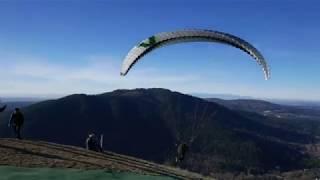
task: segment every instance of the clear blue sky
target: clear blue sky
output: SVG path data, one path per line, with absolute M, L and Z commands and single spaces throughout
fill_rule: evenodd
M 156 87 L 166 88 L 187 93 L 211 93 L 236 94 L 245 96 L 292 99 L 320 100 L 320 10 L 320 1 L 280 0 L 227 0 L 221 1 L 207 0 L 188 1 L 180 0 L 156 0 L 152 1 L 116 0 L 95 1 L 67 0 L 34 0 L 14 1 L 1 0 L 0 5 L 0 96 L 45 96 L 59 94 L 82 93 L 99 93 L 121 88 Z M 236 35 L 250 42 L 258 48 L 264 55 L 271 67 L 271 77 L 270 81 L 265 81 L 261 70 L 258 66 L 249 56 L 237 49 L 223 45 L 211 43 L 193 43 L 178 45 L 162 48 L 144 57 L 132 70 L 126 77 L 120 77 L 119 73 L 122 60 L 126 54 L 134 45 L 152 34 L 164 31 L 172 31 L 186 28 L 202 28 L 223 31 Z

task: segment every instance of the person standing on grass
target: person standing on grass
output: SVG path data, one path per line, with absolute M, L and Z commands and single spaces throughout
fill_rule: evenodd
M 11 114 L 11 118 L 10 118 L 8 126 L 12 128 L 16 137 L 16 138 L 21 139 L 22 139 L 21 134 L 21 129 L 23 125 L 24 121 L 24 116 L 20 110 L 19 108 L 15 108 L 14 112 Z

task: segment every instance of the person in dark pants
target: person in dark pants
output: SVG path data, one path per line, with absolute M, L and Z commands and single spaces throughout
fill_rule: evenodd
M 24 117 L 22 113 L 19 108 L 15 108 L 15 111 L 11 114 L 11 118 L 10 118 L 8 126 L 12 128 L 16 137 L 16 138 L 21 139 L 22 139 L 21 136 L 21 128 L 23 125 L 24 121 Z
M 86 140 L 86 149 L 89 150 L 95 151 L 98 152 L 103 152 L 103 150 L 98 141 L 98 138 L 94 135 L 96 134 L 93 133 L 89 134 L 87 139 Z
M 185 155 L 188 150 L 188 145 L 184 143 L 180 143 L 177 148 L 176 162 L 174 163 L 178 164 L 178 163 L 183 161 L 185 157 Z

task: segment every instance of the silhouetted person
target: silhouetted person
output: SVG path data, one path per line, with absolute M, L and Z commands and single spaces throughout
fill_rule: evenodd
M 86 149 L 89 150 L 95 151 L 98 152 L 103 152 L 102 147 L 101 147 L 99 142 L 97 138 L 94 133 L 91 133 L 86 140 Z
M 180 143 L 177 148 L 176 163 L 177 164 L 182 161 L 184 160 L 186 152 L 187 152 L 188 148 L 187 144 L 183 143 Z
M 22 139 L 21 136 L 21 129 L 23 125 L 24 121 L 24 117 L 22 113 L 19 108 L 15 108 L 15 111 L 11 114 L 11 118 L 10 118 L 8 126 L 13 128 L 14 133 L 16 137 L 16 138 L 21 139 Z

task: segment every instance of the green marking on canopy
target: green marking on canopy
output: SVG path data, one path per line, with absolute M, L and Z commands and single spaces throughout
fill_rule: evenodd
M 156 37 L 154 36 L 152 36 L 148 38 L 147 41 L 143 42 L 139 45 L 139 47 L 143 47 L 147 48 L 154 45 L 156 42 Z

